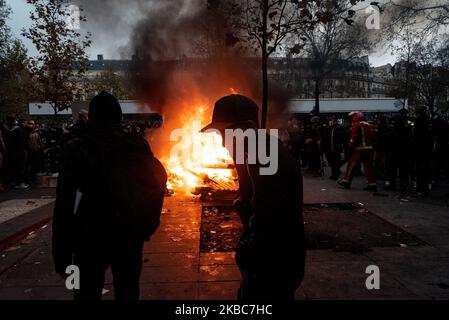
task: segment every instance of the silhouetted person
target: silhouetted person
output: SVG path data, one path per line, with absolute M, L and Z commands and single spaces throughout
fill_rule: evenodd
M 25 177 L 26 169 L 28 164 L 29 146 L 29 129 L 27 126 L 27 121 L 23 119 L 18 119 L 18 125 L 12 129 L 10 137 L 11 166 L 12 172 L 13 172 L 12 176 L 14 188 L 19 189 L 25 189 L 29 187 L 29 185 L 25 183 Z
M 278 167 L 274 174 L 264 175 L 259 172 L 263 165 L 258 161 L 254 164 L 248 159 L 255 159 L 256 155 L 250 153 L 251 148 L 247 140 L 243 161 L 236 160 L 236 152 L 232 152 L 238 175 L 239 183 L 239 197 L 235 202 L 235 208 L 241 219 L 245 230 L 236 252 L 236 260 L 242 275 L 242 282 L 239 292 L 239 299 L 245 300 L 252 299 L 276 299 L 289 300 L 294 299 L 294 295 L 303 278 L 305 258 L 305 244 L 302 206 L 303 200 L 302 178 L 295 160 L 280 141 L 277 148 L 267 151 L 278 155 Z M 231 95 L 222 98 L 216 102 L 213 114 L 212 123 L 202 130 L 214 129 L 219 130 L 224 138 L 226 129 L 241 129 L 245 131 L 257 133 L 258 123 L 258 107 L 255 102 L 241 95 Z M 267 141 L 278 138 L 265 135 Z M 237 145 L 235 141 L 225 143 L 234 144 L 234 151 Z
M 37 130 L 35 122 L 31 120 L 32 121 L 28 121 L 28 128 L 30 132 L 29 135 L 28 160 L 28 179 L 30 183 L 35 183 L 39 167 L 41 155 L 41 150 L 40 146 L 41 140 L 38 130 Z
M 330 178 L 334 180 L 338 179 L 341 173 L 340 168 L 342 166 L 342 162 L 341 155 L 345 146 L 345 136 L 343 128 L 339 126 L 334 116 L 328 120 L 328 125 L 324 127 L 323 131 L 323 135 L 322 139 L 321 144 L 322 149 L 326 157 L 328 163 L 331 168 L 331 174 Z
M 1 128 L 3 136 L 3 139 L 5 146 L 7 152 L 4 154 L 3 163 L 3 174 L 4 184 L 7 186 L 12 186 L 13 182 L 13 163 L 14 163 L 11 150 L 12 150 L 11 141 L 12 130 L 17 126 L 17 121 L 15 116 L 8 116 L 5 123 Z
M 303 148 L 302 141 L 302 136 L 300 124 L 299 120 L 295 118 L 293 118 L 288 121 L 287 131 L 290 137 L 290 148 L 289 150 L 291 154 L 296 161 L 299 168 L 301 165 L 301 149 Z
M 312 116 L 310 123 L 306 128 L 305 133 L 305 142 L 304 151 L 306 155 L 308 164 L 308 171 L 315 177 L 321 176 L 321 168 L 320 147 L 321 131 L 320 118 L 316 116 Z
M 86 110 L 82 109 L 78 114 L 79 117 L 76 123 L 69 129 L 69 133 L 71 137 L 75 137 L 78 136 L 83 135 L 87 128 L 88 120 L 88 113 Z
M 395 135 L 394 129 L 387 118 L 383 116 L 381 116 L 377 119 L 378 123 L 377 131 L 375 135 L 375 148 L 376 154 L 374 164 L 375 162 L 375 172 L 377 177 L 382 177 L 385 182 L 384 188 L 387 190 L 395 190 L 395 184 L 393 183 L 396 178 L 396 166 L 394 154 L 395 149 L 396 145 L 396 141 L 397 137 Z M 381 164 L 382 170 L 378 170 Z
M 166 173 L 160 162 L 154 157 L 146 140 L 139 136 L 126 134 L 121 131 L 122 110 L 118 102 L 110 93 L 102 92 L 90 102 L 89 121 L 85 134 L 68 141 L 63 147 L 53 222 L 53 255 L 56 272 L 65 277 L 66 267 L 73 264 L 80 268 L 80 289 L 75 291 L 75 299 L 101 299 L 105 278 L 105 273 L 108 267 L 112 269 L 115 298 L 134 300 L 139 298 L 139 280 L 141 271 L 143 243 L 158 229 L 166 183 Z
M 392 129 L 389 125 L 387 118 L 381 115 L 377 117 L 374 128 L 375 132 L 374 137 L 375 151 L 374 164 L 376 176 L 381 179 L 386 180 L 386 185 L 390 184 L 389 183 L 388 170 L 388 164 L 391 152 L 391 135 Z
M 390 187 L 386 189 L 395 189 L 397 173 L 399 173 L 400 189 L 401 191 L 405 191 L 409 182 L 409 176 L 411 168 L 411 160 L 412 156 L 411 151 L 412 147 L 411 142 L 411 128 L 406 124 L 407 118 L 402 115 L 398 115 L 392 118 L 393 134 L 393 140 L 394 146 L 392 152 L 394 167 L 390 175 Z
M 431 170 L 432 184 L 439 185 L 441 178 L 445 172 L 444 173 L 445 166 L 444 161 L 447 159 L 449 146 L 449 127 L 447 121 L 441 116 L 435 116 L 431 122 L 432 149 L 431 160 Z
M 6 190 L 3 185 L 4 173 L 4 164 L 7 162 L 5 161 L 6 155 L 6 146 L 4 142 L 2 130 L 0 130 L 0 192 L 2 192 L 6 191 Z M 3 129 L 3 127 L 0 123 L 0 129 Z
M 413 128 L 412 135 L 412 143 L 416 167 L 416 184 L 417 182 L 416 196 L 423 196 L 428 195 L 429 191 L 430 175 L 430 160 L 433 149 L 431 132 L 429 124 L 429 120 L 426 108 L 422 107 L 417 110 L 416 115 L 415 127 Z

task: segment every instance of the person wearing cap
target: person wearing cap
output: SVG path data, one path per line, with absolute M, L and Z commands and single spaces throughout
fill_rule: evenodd
M 105 279 L 105 272 L 109 266 L 112 271 L 115 298 L 119 300 L 137 300 L 139 296 L 139 280 L 141 271 L 143 242 L 148 240 L 158 227 L 166 185 L 167 176 L 161 163 L 154 157 L 146 140 L 142 136 L 126 134 L 121 130 L 122 111 L 117 99 L 104 91 L 92 99 L 89 109 L 89 119 L 86 130 L 79 136 L 67 141 L 62 150 L 53 222 L 52 247 L 55 271 L 65 278 L 68 266 L 75 265 L 79 270 L 79 288 L 74 289 L 74 297 L 78 300 L 101 300 Z
M 278 153 L 278 169 L 273 175 L 262 175 L 259 171 L 262 166 L 257 160 L 255 164 L 248 160 L 251 156 L 255 159 L 256 155 L 249 155 L 248 139 L 246 141 L 243 164 L 238 162 L 236 156 L 236 140 L 225 141 L 228 130 L 258 131 L 258 106 L 253 100 L 241 95 L 229 95 L 218 100 L 215 104 L 211 124 L 202 129 L 203 132 L 213 128 L 222 135 L 226 148 L 232 146 L 232 153 L 239 180 L 239 194 L 234 203 L 235 208 L 241 219 L 244 229 L 242 237 L 236 250 L 236 261 L 242 274 L 242 281 L 238 296 L 240 300 L 257 299 L 273 299 L 292 300 L 304 276 L 305 248 L 303 214 L 303 199 L 302 178 L 296 162 L 282 143 L 278 143 L 278 149 L 269 151 Z M 267 135 L 267 139 L 278 139 Z
M 355 167 L 356 169 L 362 162 L 368 186 L 363 190 L 377 192 L 377 188 L 374 170 L 374 149 L 373 144 L 374 134 L 372 125 L 364 120 L 364 114 L 360 112 L 351 112 L 349 115 L 352 121 L 351 134 L 350 140 L 347 148 L 349 161 L 344 175 L 342 179 L 338 181 L 338 184 L 344 188 L 350 189 Z

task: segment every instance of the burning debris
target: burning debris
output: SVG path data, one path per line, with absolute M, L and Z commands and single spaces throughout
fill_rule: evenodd
M 163 126 L 148 133 L 147 138 L 156 157 L 162 161 L 168 173 L 167 195 L 173 195 L 176 191 L 205 196 L 215 192 L 235 193 L 238 189 L 237 175 L 228 152 L 222 145 L 222 137 L 213 133 L 200 133 L 203 124 L 210 120 L 213 103 L 223 96 L 238 93 L 259 101 L 262 94 L 260 86 L 260 59 L 245 43 L 229 42 L 229 36 L 233 30 L 228 17 L 218 6 L 205 5 L 205 1 L 157 1 L 147 7 L 137 0 L 140 6 L 140 17 L 133 27 L 128 50 L 133 57 L 129 72 L 129 79 L 137 97 L 152 107 L 152 112 L 157 112 L 163 116 Z M 287 100 L 282 94 L 282 99 L 272 94 L 276 101 Z
M 238 187 L 231 157 L 223 146 L 221 136 L 213 133 L 200 133 L 202 126 L 210 119 L 212 105 L 218 98 L 231 93 L 241 92 L 250 96 L 257 96 L 257 84 L 254 66 L 249 64 L 236 52 L 235 48 L 226 46 L 224 42 L 216 44 L 216 54 L 205 55 L 198 44 L 209 38 L 204 32 L 213 30 L 220 33 L 213 38 L 225 40 L 226 21 L 217 17 L 212 19 L 211 12 L 202 6 L 181 6 L 177 3 L 171 1 L 156 10 L 153 10 L 134 27 L 132 38 L 132 51 L 135 52 L 134 66 L 131 71 L 131 79 L 139 97 L 150 105 L 153 110 L 163 115 L 164 121 L 162 127 L 149 133 L 147 137 L 156 156 L 162 161 L 168 173 L 167 196 L 177 191 L 205 195 L 211 192 L 226 191 L 236 192 Z
M 216 191 L 236 191 L 238 186 L 235 169 L 228 151 L 222 145 L 222 138 L 218 134 L 212 133 L 200 133 L 201 124 L 205 122 L 207 107 L 203 106 L 195 109 L 194 113 L 187 117 L 184 127 L 173 133 L 170 140 L 177 142 L 172 146 L 170 154 L 162 159 L 169 173 L 167 188 L 169 194 L 173 194 L 175 189 L 180 190 L 198 195 Z

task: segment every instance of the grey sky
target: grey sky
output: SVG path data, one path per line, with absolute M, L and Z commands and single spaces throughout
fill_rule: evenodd
M 119 59 L 124 56 L 129 58 L 129 54 L 127 54 L 125 49 L 128 42 L 128 38 L 139 13 L 138 11 L 139 7 L 134 7 L 130 5 L 126 14 L 118 14 L 113 18 L 117 19 L 117 23 L 113 29 L 108 26 L 103 26 L 102 23 L 108 19 L 103 16 L 95 20 L 88 16 L 90 22 L 84 28 L 88 28 L 88 31 L 92 33 L 93 39 L 92 47 L 88 49 L 89 58 L 94 59 L 99 54 L 103 54 L 106 59 Z M 32 8 L 27 4 L 25 0 L 6 0 L 6 2 L 11 8 L 13 12 L 8 23 L 14 35 L 23 41 L 28 50 L 30 55 L 35 55 L 36 51 L 33 44 L 29 41 L 21 36 L 21 32 L 22 28 L 27 28 L 31 25 L 31 21 L 29 17 L 29 13 Z M 387 63 L 394 63 L 395 57 L 391 56 L 389 51 L 380 52 L 370 55 L 370 63 L 374 66 L 383 65 Z M 122 2 L 127 5 L 127 0 Z M 83 25 L 80 26 L 83 29 Z

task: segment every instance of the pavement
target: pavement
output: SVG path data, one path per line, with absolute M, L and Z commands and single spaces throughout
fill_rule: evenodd
M 11 190 L 7 192 L 0 193 L 0 252 L 13 245 L 21 240 L 34 230 L 40 227 L 51 220 L 52 213 L 55 196 L 55 188 L 31 188 L 24 190 Z
M 372 213 L 419 238 L 425 244 L 419 246 L 375 247 L 366 252 L 356 254 L 344 251 L 322 250 L 309 250 L 307 254 L 305 279 L 296 293 L 296 299 L 449 299 L 449 215 L 447 200 L 443 196 L 449 189 L 442 188 L 434 192 L 434 199 L 416 199 L 394 192 L 381 191 L 377 194 L 362 191 L 365 179 L 356 176 L 352 190 L 339 189 L 334 182 L 324 177 L 316 178 L 304 176 L 304 203 L 359 203 Z M 233 258 L 233 253 L 200 253 L 201 202 L 192 196 L 177 195 L 165 199 L 160 228 L 144 248 L 144 256 L 141 280 L 141 299 L 235 299 L 239 285 L 240 275 Z M 61 279 L 53 271 L 50 242 L 51 236 L 51 225 L 47 221 L 29 232 L 19 241 L 0 253 L 0 299 L 72 299 L 71 292 L 66 289 Z M 365 283 L 367 278 L 366 267 L 376 265 L 380 272 L 380 289 L 367 290 Z M 104 299 L 113 299 L 112 277 L 108 271 Z M 52 203 L 33 209 L 51 215 Z M 37 214 L 31 211 L 12 218 L 9 222 L 19 218 Z M 38 196 L 31 192 L 27 195 L 12 195 L 26 199 Z

